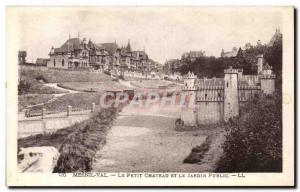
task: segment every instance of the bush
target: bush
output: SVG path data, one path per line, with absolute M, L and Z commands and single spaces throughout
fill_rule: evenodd
M 225 143 L 222 145 L 224 151 L 223 155 L 218 164 L 216 171 L 219 172 L 282 172 L 282 108 L 281 95 L 279 92 L 273 96 L 262 96 L 247 104 L 243 113 L 239 119 L 232 120 L 226 127 L 227 134 Z
M 192 163 L 190 164 L 196 163 L 200 163 L 202 160 L 204 156 L 208 151 L 212 142 L 211 136 L 208 136 L 204 142 L 199 146 L 194 147 L 188 157 L 184 159 L 183 163 Z
M 20 80 L 18 84 L 18 95 L 21 95 L 29 92 L 30 88 L 30 83 L 28 83 L 28 82 L 24 80 Z
M 91 171 L 93 159 L 97 151 L 105 144 L 107 131 L 112 125 L 113 121 L 115 118 L 117 110 L 114 108 L 106 109 L 101 112 L 95 116 L 91 119 L 82 123 L 74 125 L 75 131 L 68 135 L 64 142 L 60 148 L 60 156 L 58 160 L 57 164 L 53 172 L 57 173 L 76 172 L 87 172 Z

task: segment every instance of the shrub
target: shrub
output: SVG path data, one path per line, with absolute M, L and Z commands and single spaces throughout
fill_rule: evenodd
M 75 131 L 68 135 L 59 150 L 60 154 L 56 167 L 54 168 L 54 172 L 64 173 L 69 172 L 87 172 L 91 171 L 93 159 L 97 151 L 105 144 L 107 131 L 112 125 L 113 121 L 115 118 L 117 110 L 114 108 L 110 108 L 102 111 L 95 116 L 91 119 L 82 123 L 74 125 Z
M 199 146 L 194 147 L 188 157 L 184 159 L 183 163 L 189 163 L 194 164 L 192 163 L 197 163 L 201 162 L 204 156 L 208 151 L 210 147 L 212 141 L 211 136 L 208 136 L 204 142 Z
M 26 93 L 29 92 L 30 88 L 30 83 L 28 83 L 28 82 L 24 80 L 20 80 L 18 84 L 18 95 L 21 95 Z
M 281 95 L 279 92 L 273 96 L 262 96 L 247 104 L 244 112 L 239 119 L 235 119 L 228 123 L 226 127 L 227 134 L 225 143 L 222 145 L 224 151 L 223 155 L 218 164 L 216 171 L 219 172 L 282 172 L 282 108 Z

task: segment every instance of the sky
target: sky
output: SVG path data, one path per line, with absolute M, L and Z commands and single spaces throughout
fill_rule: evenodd
M 16 18 L 15 28 L 19 33 L 19 50 L 27 50 L 27 60 L 30 62 L 38 57 L 47 58 L 50 50 L 52 46 L 59 47 L 69 38 L 69 34 L 73 37 L 77 37 L 91 39 L 94 43 L 114 42 L 115 40 L 119 46 L 126 45 L 129 39 L 133 50 L 145 50 L 148 54 L 150 58 L 163 64 L 168 59 L 180 58 L 183 52 L 204 50 L 207 56 L 220 56 L 222 48 L 226 51 L 230 51 L 234 47 L 242 47 L 248 42 L 255 45 L 259 39 L 263 43 L 268 43 L 275 32 L 275 28 L 280 28 L 282 23 L 280 12 L 276 9 L 261 7 L 228 8 L 214 7 L 209 8 L 201 7 L 32 7 L 17 7 L 11 9 L 7 17 L 7 22 L 14 22 L 10 17 Z

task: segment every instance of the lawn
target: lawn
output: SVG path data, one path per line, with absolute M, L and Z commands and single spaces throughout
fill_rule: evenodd
M 19 95 L 28 94 L 54 94 L 65 93 L 64 91 L 60 90 L 50 87 L 45 86 L 41 81 L 42 79 L 38 75 L 34 75 L 30 70 L 22 70 L 19 78 L 23 81 L 19 82 L 18 89 L 19 92 L 18 93 Z M 40 71 L 36 70 L 34 71 L 38 72 Z
M 89 93 L 77 93 L 67 94 L 60 97 L 50 103 L 48 103 L 44 104 L 46 105 L 33 107 L 34 110 L 39 110 L 43 108 L 47 109 L 45 110 L 56 111 L 61 111 L 66 110 L 68 105 L 69 105 L 76 108 L 81 108 L 85 109 L 86 108 L 91 107 L 91 104 L 94 103 L 97 105 L 98 105 L 100 101 L 100 96 L 103 94 L 99 92 L 91 92 Z
M 23 75 L 36 79 L 40 79 L 48 83 L 52 83 L 71 82 L 93 82 L 106 81 L 110 81 L 111 79 L 112 78 L 108 75 L 99 73 L 94 73 L 86 71 L 73 71 L 57 70 L 49 69 L 44 71 L 40 70 L 35 70 L 25 69 L 21 71 L 21 76 Z
M 159 88 L 161 86 L 172 86 L 176 85 L 172 83 L 167 81 L 161 80 L 138 80 L 134 81 L 131 81 L 131 84 L 137 87 L 142 88 Z
M 20 111 L 30 105 L 34 105 L 46 102 L 53 98 L 54 98 L 54 96 L 50 94 L 27 94 L 25 95 L 19 95 L 18 98 L 18 107 L 19 111 Z
M 111 81 L 99 82 L 67 82 L 58 84 L 58 86 L 68 89 L 70 89 L 78 91 L 88 91 L 101 92 L 109 90 L 120 90 L 127 89 L 129 88 L 115 81 L 109 80 Z

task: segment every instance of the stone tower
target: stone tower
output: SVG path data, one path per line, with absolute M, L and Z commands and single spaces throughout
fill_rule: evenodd
M 238 70 L 236 69 L 232 69 L 232 67 L 228 68 L 230 69 L 225 69 L 224 72 L 224 117 L 224 121 L 227 122 L 230 118 L 237 117 L 239 114 L 239 109 L 238 90 Z
M 195 82 L 197 78 L 196 74 L 195 76 L 193 72 L 188 72 L 188 74 L 184 76 L 184 90 L 188 91 L 186 90 L 194 91 L 196 90 L 195 83 L 197 82 Z
M 192 72 L 188 72 L 188 74 L 184 76 L 184 85 L 183 90 L 185 95 L 184 96 L 184 106 L 186 106 L 182 108 L 181 120 L 185 123 L 183 124 L 189 126 L 193 126 L 197 125 L 197 110 L 195 107 L 196 94 L 197 90 L 196 83 L 197 76 Z
M 267 64 L 269 63 L 266 63 L 263 67 L 263 69 L 260 75 L 259 76 L 260 83 L 262 92 L 266 94 L 273 94 L 275 90 L 275 75 L 272 70 L 272 67 Z
M 261 73 L 263 69 L 263 55 L 261 54 L 256 57 L 258 58 L 257 65 L 257 75 L 261 74 Z

